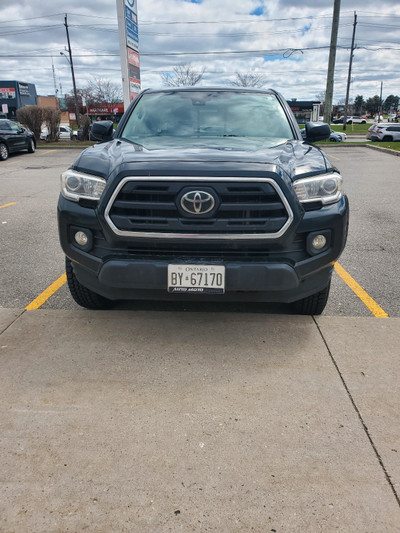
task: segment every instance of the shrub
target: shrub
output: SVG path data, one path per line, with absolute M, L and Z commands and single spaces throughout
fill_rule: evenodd
M 45 122 L 48 134 L 47 135 L 47 140 L 52 141 L 58 141 L 59 135 L 59 130 L 61 114 L 57 109 L 47 108 L 43 110 L 43 121 Z
M 36 139 L 39 140 L 40 137 L 42 124 L 45 110 L 37 106 L 33 105 L 29 105 L 18 109 L 17 112 L 17 120 L 29 129 L 34 133 Z

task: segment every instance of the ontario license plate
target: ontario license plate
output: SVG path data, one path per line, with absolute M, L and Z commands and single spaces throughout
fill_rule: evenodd
M 202 293 L 223 294 L 225 291 L 225 266 L 217 265 L 188 265 L 170 264 L 168 267 L 168 292 L 175 293 Z

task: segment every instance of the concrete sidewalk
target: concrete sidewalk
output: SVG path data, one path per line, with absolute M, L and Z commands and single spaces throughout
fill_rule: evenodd
M 367 533 L 400 531 L 400 450 L 399 319 L 307 317 L 250 313 L 199 313 L 138 311 L 101 312 L 44 310 L 28 311 L 0 309 L 0 409 L 1 435 L 0 532 L 5 533 L 126 532 L 209 531 L 228 532 L 336 532 Z

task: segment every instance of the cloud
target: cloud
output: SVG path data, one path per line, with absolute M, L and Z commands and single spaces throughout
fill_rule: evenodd
M 161 83 L 160 72 L 171 70 L 178 63 L 191 63 L 195 69 L 206 68 L 202 84 L 218 85 L 229 84 L 237 72 L 245 73 L 256 72 L 264 75 L 270 87 L 277 89 L 287 98 L 310 99 L 325 89 L 332 17 L 332 0 L 313 0 L 306 4 L 293 0 L 168 0 L 138 0 L 139 35 L 142 87 L 158 87 Z M 13 79 L 35 83 L 40 94 L 54 94 L 55 89 L 69 92 L 72 88 L 70 64 L 61 54 L 67 45 L 64 17 L 67 10 L 77 87 L 82 87 L 94 76 L 120 83 L 121 79 L 116 7 L 110 0 L 88 1 L 71 0 L 66 4 L 60 0 L 42 0 L 38 2 L 21 0 L 1 4 L 0 10 L 0 75 L 2 79 Z M 383 80 L 383 95 L 398 94 L 400 9 L 399 1 L 381 0 L 378 10 L 375 0 L 342 0 L 335 74 L 334 102 L 345 96 L 354 10 L 358 18 L 350 98 L 362 93 L 366 97 L 378 94 Z M 52 63 L 56 80 L 54 84 Z

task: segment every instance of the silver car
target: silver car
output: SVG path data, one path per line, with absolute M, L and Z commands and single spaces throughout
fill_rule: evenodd
M 400 141 L 400 125 L 378 124 L 376 128 L 371 133 L 371 141 L 383 141 L 385 142 Z

